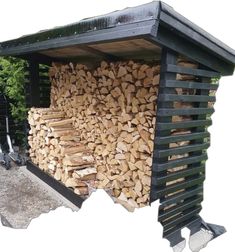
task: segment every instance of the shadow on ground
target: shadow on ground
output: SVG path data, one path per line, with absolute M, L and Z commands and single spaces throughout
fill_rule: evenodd
M 0 215 L 1 221 L 4 226 L 20 229 L 23 228 L 27 228 L 31 221 L 33 219 L 39 216 L 43 213 L 47 213 L 61 206 L 69 207 L 74 210 L 79 210 L 76 207 L 67 202 L 45 184 L 41 182 L 33 175 L 28 172 L 25 167 L 13 167 L 9 170 L 5 170 L 4 168 L 0 166 Z

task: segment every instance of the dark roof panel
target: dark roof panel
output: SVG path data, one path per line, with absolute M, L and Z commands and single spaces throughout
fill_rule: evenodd
M 183 33 L 190 38 L 196 42 L 202 45 L 211 49 L 209 43 L 217 47 L 218 52 L 219 52 L 223 54 L 222 50 L 228 54 L 221 56 L 229 57 L 229 61 L 230 59 L 234 64 L 235 62 L 235 50 L 228 46 L 224 43 L 210 34 L 177 12 L 170 6 L 162 2 L 161 3 L 161 13 L 159 19 L 164 22 L 168 22 L 168 25 L 182 33 Z M 171 20 L 163 17 L 164 14 L 168 15 L 167 16 L 172 18 Z
M 101 30 L 115 27 L 119 27 L 123 25 L 132 24 L 140 22 L 144 22 L 150 20 L 156 20 L 157 18 L 160 2 L 156 1 L 149 3 L 135 7 L 126 8 L 122 10 L 112 12 L 108 14 L 84 19 L 78 22 L 63 26 L 41 31 L 35 34 L 32 34 L 21 37 L 20 38 L 0 43 L 0 49 L 19 46 L 25 44 L 29 44 L 58 38 L 76 35 L 81 34 L 88 32 L 97 31 Z
M 122 41 L 144 39 L 145 43 L 143 48 L 139 47 L 140 53 L 143 54 L 148 41 L 160 47 L 166 46 L 180 53 L 190 57 L 192 53 L 197 54 L 196 61 L 224 74 L 231 74 L 234 68 L 235 62 L 235 51 L 178 13 L 173 8 L 162 2 L 156 1 L 150 3 L 117 11 L 101 16 L 84 19 L 76 23 L 48 30 L 41 31 L 35 34 L 24 36 L 20 38 L 0 43 L 0 56 L 18 56 L 30 58 L 32 56 L 44 54 L 44 57 L 50 55 L 51 59 L 55 58 L 61 55 L 65 58 L 67 52 L 68 58 L 71 53 L 71 49 L 76 48 L 77 57 L 84 56 L 84 50 L 90 53 L 95 57 L 96 54 L 109 56 L 111 51 L 99 51 L 99 46 L 94 45 Z M 189 44 L 193 48 L 197 49 L 199 53 L 188 50 Z M 168 41 L 161 39 L 166 32 Z M 177 37 L 181 49 L 177 48 L 176 37 Z M 127 53 L 135 55 L 136 51 L 134 50 Z M 180 40 L 185 44 L 185 48 L 182 48 Z M 159 49 L 156 49 L 157 53 L 159 53 Z

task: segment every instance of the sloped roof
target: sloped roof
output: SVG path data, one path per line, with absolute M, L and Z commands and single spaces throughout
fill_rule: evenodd
M 88 57 L 97 56 L 97 54 L 104 55 L 118 56 L 118 52 L 108 51 L 107 48 L 112 48 L 112 46 L 98 46 L 98 44 L 107 43 L 111 43 L 124 40 L 132 40 L 132 44 L 116 44 L 116 48 L 121 47 L 120 53 L 125 45 L 130 48 L 134 48 L 137 42 L 136 50 L 145 50 L 150 52 L 155 50 L 159 52 L 162 46 L 173 47 L 170 49 L 175 49 L 176 45 L 170 45 L 162 37 L 166 29 L 168 33 L 173 33 L 198 47 L 200 47 L 207 53 L 218 59 L 218 62 L 214 63 L 215 69 L 220 70 L 219 64 L 219 59 L 229 65 L 234 67 L 235 61 L 235 51 L 178 13 L 173 8 L 162 2 L 156 1 L 150 3 L 113 12 L 105 15 L 84 19 L 76 23 L 43 31 L 4 42 L 0 43 L 0 56 L 4 56 L 8 55 L 15 56 L 20 56 L 38 53 L 44 55 L 54 58 L 65 58 L 74 55 L 77 57 Z M 137 39 L 145 39 L 145 44 L 141 41 L 134 41 Z M 136 54 L 129 50 L 127 54 L 129 58 L 131 53 Z M 76 49 L 75 55 L 70 51 Z M 156 46 L 150 46 L 150 42 Z M 126 55 L 123 52 L 121 56 Z

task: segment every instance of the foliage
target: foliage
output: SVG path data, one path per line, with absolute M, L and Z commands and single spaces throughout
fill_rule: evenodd
M 215 77 L 211 79 L 211 83 L 214 84 L 218 84 L 220 79 L 220 77 Z
M 24 120 L 26 117 L 26 107 L 24 89 L 24 68 L 26 63 L 22 60 L 16 58 L 9 57 L 5 58 L 0 58 L 0 92 L 2 92 L 10 99 L 11 113 L 16 122 L 20 122 Z
M 26 118 L 26 107 L 24 87 L 25 83 L 24 74 L 24 69 L 26 65 L 26 62 L 20 59 L 15 58 L 11 57 L 0 57 L 0 93 L 3 93 L 8 99 L 10 103 L 10 111 L 13 119 L 18 126 L 15 130 L 14 134 L 16 137 L 17 143 L 24 146 L 26 142 L 25 134 L 23 128 L 24 121 Z

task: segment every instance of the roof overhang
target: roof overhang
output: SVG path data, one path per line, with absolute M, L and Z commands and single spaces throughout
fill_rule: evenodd
M 126 59 L 130 58 L 145 59 L 160 59 L 161 47 L 166 46 L 210 68 L 219 72 L 223 75 L 232 75 L 235 63 L 235 51 L 212 36 L 208 33 L 191 22 L 178 13 L 172 8 L 164 3 L 156 1 L 147 4 L 118 11 L 102 16 L 81 20 L 80 22 L 65 26 L 43 31 L 16 39 L 0 43 L 0 56 L 13 56 L 45 62 L 70 60 L 75 59 L 82 62 L 104 59 Z

